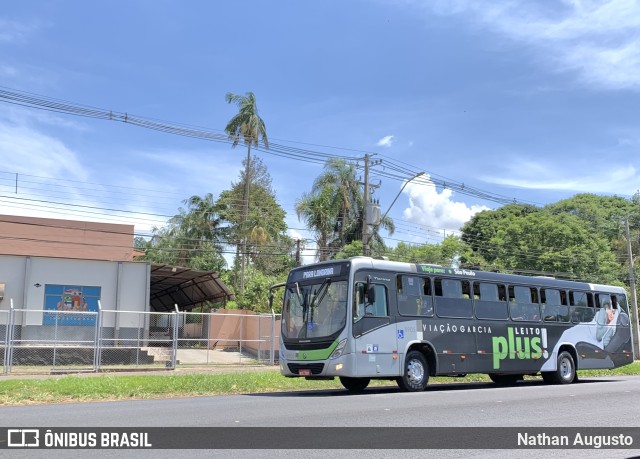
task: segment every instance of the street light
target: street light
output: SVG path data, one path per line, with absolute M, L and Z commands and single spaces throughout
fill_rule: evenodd
M 399 197 L 404 189 L 410 182 L 419 177 L 425 174 L 425 172 L 419 172 L 419 173 L 415 175 L 404 183 L 400 190 L 387 210 L 383 215 L 380 220 L 380 222 L 376 227 L 382 222 L 390 210 L 391 208 Z
M 380 225 L 399 197 L 404 189 L 410 182 L 419 177 L 425 174 L 425 172 L 419 172 L 404 183 L 400 190 L 389 207 L 379 220 L 378 224 L 374 225 L 374 230 L 377 235 L 379 225 Z M 363 247 L 365 255 L 370 255 L 369 241 L 367 240 Z

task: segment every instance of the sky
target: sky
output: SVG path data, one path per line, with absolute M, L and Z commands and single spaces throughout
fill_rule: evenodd
M 224 94 L 254 92 L 271 143 L 303 150 L 298 160 L 267 151 L 256 151 L 268 169 L 292 235 L 310 238 L 295 213 L 295 204 L 322 171 L 322 154 L 346 157 L 362 166 L 365 154 L 371 155 L 373 197 L 395 222 L 397 230 L 386 242 L 434 243 L 455 232 L 477 212 L 513 201 L 541 206 L 585 192 L 630 197 L 638 190 L 640 131 L 640 2 L 628 0 L 559 0 L 552 2 L 513 0 L 384 0 L 236 1 L 120 0 L 96 3 L 76 0 L 41 0 L 37 2 L 6 2 L 0 13 L 0 89 L 222 134 L 237 108 L 226 103 Z M 218 194 L 238 179 L 246 149 L 225 143 L 181 136 L 114 121 L 88 118 L 15 105 L 0 97 L 0 213 L 133 224 L 137 235 L 146 235 L 178 212 L 183 200 L 193 195 Z

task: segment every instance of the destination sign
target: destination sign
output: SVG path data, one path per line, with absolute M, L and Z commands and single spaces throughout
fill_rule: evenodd
M 447 268 L 438 266 L 421 264 L 417 264 L 416 267 L 419 273 L 435 274 L 450 275 L 457 275 L 475 277 L 476 275 L 475 271 L 465 269 L 453 268 Z
M 302 268 L 298 270 L 292 271 L 289 278 L 289 282 L 295 282 L 313 279 L 321 279 L 338 276 L 342 273 L 342 265 L 338 264 L 334 265 L 320 266 L 309 267 L 308 269 Z

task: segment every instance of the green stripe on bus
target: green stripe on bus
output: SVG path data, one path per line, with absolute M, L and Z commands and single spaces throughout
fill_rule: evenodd
M 336 339 L 330 346 L 329 348 L 316 350 L 295 351 L 296 355 L 295 359 L 289 359 L 292 360 L 304 361 L 315 360 L 324 360 L 328 359 L 338 345 L 338 340 Z

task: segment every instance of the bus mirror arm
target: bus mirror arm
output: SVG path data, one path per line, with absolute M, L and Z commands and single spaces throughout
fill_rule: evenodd
M 373 284 L 372 283 L 372 279 L 371 275 L 367 275 L 365 288 L 365 292 L 367 299 L 367 303 L 371 304 L 375 303 L 375 288 Z
M 366 292 L 367 296 L 367 300 L 369 304 L 374 304 L 375 302 L 375 287 L 374 285 L 367 282 Z
M 280 283 L 274 285 L 270 287 L 269 292 L 269 304 L 272 314 L 273 316 L 274 314 L 273 302 L 274 298 L 274 290 L 285 286 L 287 284 L 285 283 Z

